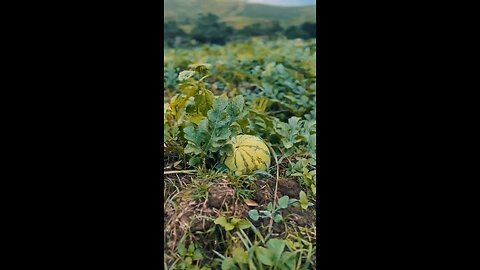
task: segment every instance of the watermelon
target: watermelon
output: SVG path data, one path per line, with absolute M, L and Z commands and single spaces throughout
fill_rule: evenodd
M 226 157 L 224 164 L 232 171 L 236 174 L 239 175 L 250 173 L 257 170 L 261 170 L 266 171 L 270 165 L 270 154 L 269 150 L 267 146 L 263 140 L 255 136 L 249 135 L 239 135 L 234 137 L 231 142 L 233 146 L 233 154 Z

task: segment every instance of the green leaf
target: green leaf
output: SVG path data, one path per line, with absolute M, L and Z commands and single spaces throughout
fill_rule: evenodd
M 278 223 L 283 220 L 283 219 L 282 215 L 278 214 L 274 217 L 274 222 Z
M 300 201 L 301 206 L 303 209 L 307 209 L 309 205 L 309 202 L 305 192 L 303 191 L 301 191 L 300 194 L 300 198 L 299 203 Z
M 182 243 L 178 245 L 177 250 L 177 251 L 182 257 L 186 255 L 187 250 L 184 244 Z
M 234 225 L 230 223 L 226 223 L 224 227 L 225 230 L 228 231 L 233 230 L 235 226 Z
M 296 258 L 295 253 L 288 252 L 284 252 L 282 255 L 281 260 L 281 264 L 285 265 L 286 267 L 286 269 L 295 269 L 296 262 Z
M 232 218 L 230 221 L 231 224 L 235 225 L 240 221 L 243 219 L 236 218 Z
M 240 264 L 247 264 L 248 262 L 248 254 L 241 246 L 234 248 L 232 252 L 232 256 L 234 260 L 235 261 Z
M 271 212 L 273 211 L 273 206 L 272 202 L 269 202 L 267 205 L 267 210 Z
M 250 228 L 251 224 L 248 220 L 243 219 L 237 224 L 238 228 L 243 229 L 245 229 Z
M 179 89 L 184 95 L 185 93 L 185 101 L 186 101 L 191 97 L 195 95 L 198 91 L 198 87 L 195 84 L 188 82 L 180 84 L 179 85 Z
M 223 226 L 221 227 L 226 227 L 224 226 L 228 223 L 225 217 L 221 216 L 222 217 L 217 217 L 219 218 L 215 219 L 214 224 L 217 224 Z
M 203 256 L 200 249 L 196 249 L 194 253 L 192 258 L 194 259 L 192 260 L 199 260 L 203 259 Z
M 223 260 L 221 267 L 222 270 L 235 270 L 239 269 L 235 266 L 235 262 L 233 258 L 229 257 L 228 257 Z
M 202 153 L 202 149 L 196 145 L 191 142 L 188 142 L 188 143 L 184 149 L 184 153 L 187 154 L 193 153 L 196 154 L 200 154 Z
M 292 204 L 298 201 L 298 199 L 291 198 L 293 199 L 289 199 L 289 204 Z
M 191 254 L 193 254 L 193 253 L 195 249 L 194 245 L 192 244 L 190 244 L 188 248 L 188 252 Z
M 272 266 L 274 265 L 274 261 L 272 259 L 272 253 L 267 249 L 263 247 L 258 247 L 257 252 L 257 256 L 260 262 L 268 266 Z
M 180 73 L 178 77 L 179 80 L 182 81 L 183 81 L 190 78 L 194 76 L 195 72 L 195 71 L 190 70 L 186 70 L 181 72 Z
M 281 209 L 284 209 L 288 207 L 289 202 L 289 198 L 288 196 L 284 196 L 282 197 L 278 200 L 278 204 Z
M 280 261 L 281 257 L 282 254 L 286 244 L 285 243 L 283 240 L 277 239 L 271 239 L 266 243 L 267 247 L 271 253 L 272 255 L 272 259 L 275 263 L 276 262 Z
M 249 216 L 252 220 L 257 221 L 259 218 L 259 214 L 257 210 L 256 209 L 252 209 L 254 210 L 251 210 L 248 212 Z
M 272 216 L 272 212 L 270 211 L 262 210 L 261 209 L 260 214 L 265 217 L 270 217 Z

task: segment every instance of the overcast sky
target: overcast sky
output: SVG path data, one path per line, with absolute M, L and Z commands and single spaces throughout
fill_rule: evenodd
M 316 0 L 247 0 L 248 2 L 255 3 L 269 4 L 273 5 L 290 6 L 312 5 L 314 5 L 316 4 Z

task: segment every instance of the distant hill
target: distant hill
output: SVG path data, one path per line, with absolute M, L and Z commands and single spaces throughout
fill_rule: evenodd
M 311 6 L 288 7 L 284 6 L 276 6 L 253 3 L 248 3 L 247 0 L 164 0 L 164 21 L 176 20 L 187 31 L 191 29 L 191 25 L 200 14 L 212 13 L 217 15 L 224 21 L 238 29 L 250 24 L 274 20 L 279 21 L 282 26 L 298 25 L 304 22 L 316 22 L 316 12 L 315 5 Z

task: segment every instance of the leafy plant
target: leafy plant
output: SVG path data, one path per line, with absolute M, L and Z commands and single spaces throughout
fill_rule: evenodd
M 300 204 L 303 209 L 307 209 L 308 207 L 313 205 L 313 203 L 309 202 L 306 194 L 304 191 L 300 191 L 299 199 L 300 197 L 299 202 Z
M 246 235 L 239 233 L 238 236 L 242 241 L 246 250 L 241 245 L 234 248 L 231 254 L 233 256 L 224 256 L 216 252 L 222 259 L 222 270 L 264 269 L 265 265 L 269 267 L 268 269 L 285 270 L 295 269 L 298 260 L 296 252 L 285 251 L 286 244 L 284 240 L 278 239 L 269 239 L 263 247 L 260 243 L 256 241 L 253 243 L 249 241 Z
M 268 218 L 273 219 L 273 221 L 277 223 L 282 222 L 283 218 L 280 212 L 281 209 L 285 209 L 291 204 L 297 201 L 296 199 L 291 199 L 290 200 L 288 196 L 284 196 L 280 198 L 275 206 L 270 202 L 267 205 L 267 209 L 258 211 L 257 209 L 253 209 L 248 212 L 249 216 L 252 220 L 256 221 L 260 218 Z
M 236 218 L 232 218 L 229 223 L 226 218 L 222 216 L 215 219 L 214 223 L 218 225 L 219 225 L 225 229 L 225 231 L 230 231 L 237 227 L 241 229 L 245 229 L 250 227 L 251 224 L 250 223 L 248 220 Z
M 313 159 L 309 159 L 301 158 L 295 163 L 291 163 L 289 167 L 286 172 L 286 175 L 296 176 L 300 183 L 304 184 L 305 186 L 309 188 L 314 196 L 316 195 L 316 170 L 314 169 L 310 170 L 309 168 L 313 168 Z
M 195 247 L 194 243 L 189 244 L 188 248 L 186 248 L 184 243 L 183 242 L 178 245 L 177 250 L 178 253 L 181 257 L 181 261 L 178 265 L 179 269 L 191 270 L 200 269 L 199 267 L 198 265 L 199 261 L 203 259 L 204 257 L 200 249 Z M 201 270 L 205 270 L 209 268 L 202 267 Z
M 196 127 L 194 124 L 189 124 L 183 129 L 185 136 L 184 136 L 188 143 L 183 152 L 191 156 L 189 164 L 193 166 L 203 160 L 210 159 L 217 162 L 228 153 L 232 153 L 232 146 L 229 142 L 230 138 L 237 135 L 241 132 L 240 126 L 235 120 L 243 115 L 243 99 L 240 95 L 230 101 L 224 95 L 216 98 L 211 109 L 207 113 L 207 118 L 202 119 Z M 217 153 L 220 155 L 215 155 Z

